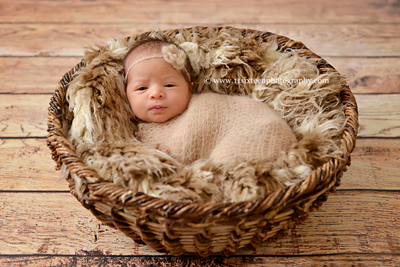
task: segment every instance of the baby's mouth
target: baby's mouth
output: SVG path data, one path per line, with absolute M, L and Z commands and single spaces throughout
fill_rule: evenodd
M 150 110 L 158 112 L 162 111 L 166 109 L 166 107 L 160 105 L 157 105 L 153 106 Z

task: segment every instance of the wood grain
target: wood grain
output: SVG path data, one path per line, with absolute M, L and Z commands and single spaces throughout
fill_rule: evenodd
M 157 29 L 148 24 L 132 25 L 114 25 L 82 24 L 34 24 L 6 24 L 0 25 L 0 38 L 2 45 L 0 49 L 0 55 L 5 56 L 12 56 L 16 55 L 21 56 L 82 56 L 84 46 L 94 45 L 97 43 L 104 44 L 112 38 L 123 37 L 148 31 L 153 29 Z M 175 28 L 178 26 L 174 25 L 169 28 Z
M 44 93 L 52 94 L 63 75 L 80 62 L 81 58 L 77 57 L 66 58 L 58 57 L 0 57 L 0 93 L 13 93 L 22 94 L 27 93 L 31 94 Z
M 347 189 L 368 189 L 391 190 L 400 190 L 399 176 L 400 164 L 400 139 L 377 139 L 369 138 L 367 139 L 358 139 L 356 142 L 356 147 L 351 156 L 351 165 L 343 176 L 342 183 L 338 190 Z
M 345 254 L 316 256 L 303 256 L 299 257 L 295 256 L 235 256 L 228 258 L 216 256 L 211 256 L 206 259 L 194 256 L 183 256 L 179 257 L 167 256 L 138 256 L 98 255 L 82 256 L 78 255 L 58 256 L 49 255 L 13 256 L 9 255 L 3 256 L 0 255 L 0 265 L 12 267 L 21 266 L 63 266 L 67 267 L 84 266 L 156 266 L 165 267 L 188 266 L 192 267 L 196 266 L 207 267 L 211 267 L 216 266 L 221 267 L 270 266 L 286 266 L 307 267 L 311 266 L 316 267 L 324 267 L 328 266 L 333 267 L 367 266 L 374 267 L 378 266 L 395 267 L 399 266 L 400 260 L 400 256 L 388 254 Z
M 352 57 L 348 58 L 340 57 L 326 57 L 325 59 L 337 70 L 346 77 L 348 83 L 353 93 L 357 94 L 366 93 L 382 94 L 393 93 L 400 93 L 400 62 L 399 58 L 390 58 Z
M 136 244 L 122 233 L 101 224 L 68 193 L 0 193 L 0 222 L 2 234 L 0 238 L 1 254 L 22 255 L 42 254 L 61 255 L 164 255 L 154 251 L 146 246 Z M 328 201 L 303 224 L 286 237 L 279 240 L 275 243 L 265 244 L 256 251 L 239 250 L 238 255 L 324 255 L 343 253 L 375 253 L 400 254 L 399 213 L 400 197 L 398 193 L 384 192 L 338 192 L 329 197 Z
M 47 136 L 47 110 L 50 100 L 51 95 L 2 95 L 0 105 L 0 137 L 18 137 L 41 136 Z
M 360 128 L 358 136 L 365 137 L 400 137 L 400 94 L 366 95 L 356 95 L 356 100 L 359 106 L 359 116 Z
M 2 175 L 0 181 L 0 189 L 5 190 L 27 191 L 44 190 L 69 190 L 68 183 L 61 176 L 61 172 L 55 171 L 55 163 L 52 161 L 50 151 L 46 146 L 46 139 L 0 139 L 0 172 Z M 393 140 L 377 139 L 359 139 L 355 150 L 352 154 L 352 163 L 342 178 L 342 182 L 338 190 L 353 189 L 384 190 L 400 190 L 400 184 L 398 180 L 398 171 L 400 168 L 400 139 Z
M 2 99 L 0 103 L 0 137 L 4 137 L 11 136 L 16 137 L 39 136 L 47 136 L 47 109 L 50 98 L 50 95 L 6 95 L 1 95 Z M 360 129 L 359 136 L 364 137 L 400 137 L 400 94 L 364 95 L 360 94 L 355 96 L 359 107 L 359 114 Z
M 1 161 L 0 170 L 1 175 L 0 184 L 0 188 L 3 190 L 29 190 L 33 191 L 38 190 L 69 190 L 68 184 L 61 176 L 61 172 L 55 171 L 55 164 L 52 160 L 50 150 L 47 148 L 45 139 L 0 139 L 0 163 Z
M 0 57 L 0 93 L 28 93 L 32 94 L 41 93 L 47 93 L 52 94 L 62 76 L 73 67 L 80 62 L 81 57 Z M 326 60 L 338 70 L 341 74 L 346 76 L 349 85 L 353 93 L 400 93 L 400 60 L 397 58 L 366 58 L 354 57 L 350 58 L 344 57 L 325 57 Z
M 145 31 L 161 29 L 163 30 L 180 28 L 178 24 L 147 24 L 143 23 L 133 24 L 95 24 L 91 23 L 73 24 L 46 24 L 31 23 L 27 24 L 0 24 L 0 56 L 71 56 L 82 57 L 84 46 L 99 44 L 104 44 L 112 38 L 124 37 L 145 32 Z M 211 24 L 215 26 L 223 26 L 230 25 L 239 28 L 247 28 L 276 33 L 304 43 L 310 49 L 322 57 L 333 56 L 369 56 L 400 56 L 400 47 L 398 43 L 400 36 L 400 29 L 397 24 L 279 24 L 264 24 L 236 23 Z M 198 24 L 183 24 L 182 27 L 190 27 Z
M 371 0 L 350 2 L 343 0 L 331 2 L 324 2 L 323 6 L 319 0 L 310 0 L 303 2 L 295 2 L 288 0 L 276 2 L 271 0 L 267 1 L 250 0 L 245 2 L 239 0 L 215 2 L 211 0 L 197 1 L 170 1 L 154 0 L 142 2 L 104 0 L 100 1 L 47 1 L 43 0 L 37 1 L 13 1 L 1 0 L 0 5 L 0 22 L 49 23 L 80 23 L 93 22 L 105 24 L 110 23 L 183 23 L 207 24 L 214 23 L 312 23 L 318 22 L 322 24 L 329 23 L 395 23 L 400 22 L 400 17 L 395 15 L 400 13 L 400 8 L 396 1 L 382 1 L 378 2 Z

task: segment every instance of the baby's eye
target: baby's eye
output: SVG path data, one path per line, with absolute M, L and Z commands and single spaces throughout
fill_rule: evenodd
M 143 91 L 147 89 L 147 87 L 140 87 L 136 90 L 141 91 Z
M 165 87 L 174 87 L 174 85 L 172 84 L 166 84 Z

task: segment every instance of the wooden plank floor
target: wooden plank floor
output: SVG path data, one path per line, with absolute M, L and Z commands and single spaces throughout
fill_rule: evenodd
M 298 1 L 283 0 L 279 1 L 234 0 L 172 1 L 151 0 L 145 1 L 102 0 L 84 1 L 38 1 L 0 0 L 0 266 L 317 266 L 400 266 L 400 185 L 399 181 L 400 157 L 400 1 L 377 0 L 333 1 L 308 0 Z M 360 118 L 360 130 L 356 148 L 352 156 L 352 164 L 344 176 L 340 187 L 317 212 L 288 236 L 270 244 L 266 244 L 254 251 L 241 250 L 228 259 L 217 254 L 204 259 L 191 255 L 176 257 L 159 253 L 145 246 L 137 244 L 119 232 L 101 224 L 70 195 L 67 184 L 54 169 L 55 165 L 46 146 L 47 106 L 56 85 L 65 72 L 79 62 L 83 54 L 83 46 L 107 42 L 110 38 L 123 37 L 153 29 L 169 29 L 196 25 L 231 26 L 274 32 L 302 42 L 313 51 L 324 58 L 346 76 L 359 105 Z

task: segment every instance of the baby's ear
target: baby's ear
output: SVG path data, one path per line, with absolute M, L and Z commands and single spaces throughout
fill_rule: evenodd
M 192 94 L 194 84 L 192 81 L 189 85 L 190 94 L 191 92 Z

